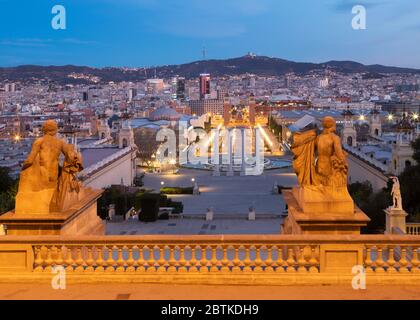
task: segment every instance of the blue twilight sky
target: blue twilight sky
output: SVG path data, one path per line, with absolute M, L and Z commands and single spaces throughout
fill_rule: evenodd
M 368 64 L 378 63 L 382 64 L 420 68 L 420 0 L 198 0 L 0 0 L 0 66 L 12 66 L 24 64 L 58 65 L 69 64 L 96 66 L 126 66 L 135 67 L 184 63 L 202 59 L 202 49 L 206 48 L 208 58 L 225 58 L 241 56 L 250 51 L 260 55 L 273 56 L 296 61 L 315 62 L 350 59 Z M 365 5 L 367 12 L 367 30 L 353 30 L 351 26 L 353 15 L 351 11 L 355 4 Z M 66 8 L 67 30 L 55 30 L 51 27 L 52 7 L 59 4 Z

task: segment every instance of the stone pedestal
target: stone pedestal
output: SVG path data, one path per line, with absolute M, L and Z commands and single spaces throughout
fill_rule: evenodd
M 299 188 L 292 190 L 283 190 L 284 199 L 288 207 L 288 215 L 281 228 L 281 233 L 286 234 L 360 234 L 361 227 L 366 226 L 370 219 L 358 208 L 354 204 L 352 200 L 350 204 L 346 195 L 341 195 L 341 201 L 339 196 L 333 199 L 323 199 L 324 195 L 318 194 L 312 190 L 298 190 Z
M 384 210 L 386 214 L 386 229 L 385 234 L 397 234 L 406 233 L 406 219 L 407 213 L 402 209 L 400 209 L 391 207 Z
M 105 235 L 105 227 L 104 223 L 97 215 L 97 200 L 102 194 L 104 190 L 96 190 L 86 189 L 84 198 L 69 209 L 63 212 L 52 213 L 43 215 L 37 214 L 17 214 L 12 211 L 0 216 L 0 224 L 7 225 L 7 235 L 98 235 Z
M 214 213 L 212 208 L 209 208 L 206 213 L 206 221 L 212 221 L 214 216 Z

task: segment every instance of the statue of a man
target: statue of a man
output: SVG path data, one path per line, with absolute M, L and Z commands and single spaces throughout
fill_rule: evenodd
M 58 130 L 57 124 L 54 120 L 49 120 L 44 123 L 42 128 L 44 136 L 39 138 L 34 142 L 30 153 L 24 163 L 20 177 L 18 193 L 16 199 L 16 214 L 47 214 L 51 212 L 52 198 L 58 187 L 59 169 L 59 157 L 62 153 L 67 157 L 67 145 L 65 141 L 56 137 Z
M 400 187 L 399 179 L 396 177 L 392 177 L 391 179 L 393 182 L 391 193 L 393 200 L 393 208 L 402 210 L 402 198 L 401 194 Z

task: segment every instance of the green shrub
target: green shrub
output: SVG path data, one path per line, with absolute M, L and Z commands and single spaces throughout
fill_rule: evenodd
M 193 187 L 165 187 L 160 189 L 160 193 L 163 194 L 175 195 L 186 194 L 193 194 Z

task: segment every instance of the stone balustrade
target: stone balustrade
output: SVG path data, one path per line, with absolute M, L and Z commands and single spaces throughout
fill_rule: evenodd
M 410 235 L 420 235 L 420 223 L 406 223 L 406 233 Z
M 125 275 L 128 281 L 141 281 L 147 277 L 147 281 L 172 282 L 180 279 L 213 283 L 235 279 L 234 283 L 265 283 L 270 282 L 279 284 L 299 281 L 304 284 L 319 280 L 324 283 L 330 280 L 353 278 L 352 268 L 357 265 L 363 266 L 371 281 L 378 283 L 397 281 L 401 277 L 408 283 L 420 280 L 420 264 L 419 259 L 420 237 L 387 235 L 371 236 L 285 235 L 273 236 L 250 235 L 160 236 L 147 236 L 57 237 L 53 236 L 35 237 L 9 236 L 0 237 L 0 281 L 8 281 L 10 275 L 17 274 L 35 277 L 44 274 L 50 276 L 54 266 L 62 266 L 68 275 L 78 275 L 80 281 L 103 281 L 119 275 Z

